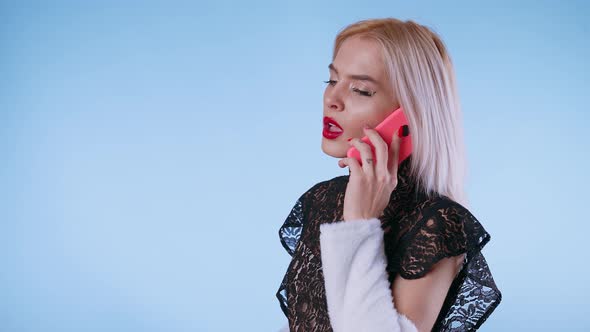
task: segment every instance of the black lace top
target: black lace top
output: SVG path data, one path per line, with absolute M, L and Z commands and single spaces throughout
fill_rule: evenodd
M 432 331 L 474 331 L 479 328 L 501 301 L 501 294 L 494 282 L 492 275 L 481 250 L 491 237 L 477 219 L 465 207 L 445 196 L 428 197 L 424 192 L 417 189 L 409 174 L 411 156 L 401 163 L 398 172 L 398 185 L 392 193 L 389 204 L 380 218 L 384 232 L 384 242 L 389 280 L 392 284 L 397 274 L 407 279 L 422 278 L 440 259 L 466 253 L 463 267 L 452 284 Z M 319 224 L 343 220 L 343 200 L 349 176 L 343 175 L 318 183 L 300 196 L 279 230 L 280 241 L 292 258 L 287 270 L 276 294 L 283 312 L 288 318 L 290 331 L 332 331 L 328 315 L 321 261 L 319 234 Z

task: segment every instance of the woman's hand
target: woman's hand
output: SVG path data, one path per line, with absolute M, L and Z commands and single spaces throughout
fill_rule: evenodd
M 377 163 L 373 157 L 370 145 L 363 142 L 358 138 L 353 138 L 349 143 L 359 150 L 362 162 L 362 167 L 356 159 L 347 157 L 339 160 L 338 164 L 341 168 L 348 166 L 350 171 L 349 181 L 345 193 L 343 215 L 343 220 L 354 220 L 376 218 L 380 217 L 389 202 L 392 191 L 396 188 L 398 179 L 398 163 L 400 138 L 402 127 L 393 135 L 389 149 L 387 144 L 376 130 L 365 127 L 365 133 L 375 148 Z

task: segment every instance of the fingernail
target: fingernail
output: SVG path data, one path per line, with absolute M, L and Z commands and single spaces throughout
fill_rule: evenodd
M 409 129 L 407 125 L 403 125 L 405 126 L 401 126 L 398 131 L 398 137 L 405 137 L 409 135 Z

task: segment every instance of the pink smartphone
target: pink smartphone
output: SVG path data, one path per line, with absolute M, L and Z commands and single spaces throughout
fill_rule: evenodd
M 392 137 L 395 132 L 397 136 L 397 132 L 401 126 L 409 124 L 401 107 L 394 111 L 378 125 L 374 128 L 381 136 L 388 146 L 390 146 Z M 401 137 L 399 154 L 398 165 L 406 159 L 412 153 L 411 134 L 405 137 Z M 360 153 L 353 145 L 347 152 L 347 157 L 351 157 L 354 158 L 362 165 Z M 373 153 L 373 157 L 377 163 L 374 147 L 367 136 L 365 136 L 360 139 L 364 142 L 369 144 Z

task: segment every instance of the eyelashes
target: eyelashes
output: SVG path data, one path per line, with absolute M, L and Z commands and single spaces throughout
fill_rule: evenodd
M 359 94 L 360 95 L 369 97 L 373 96 L 376 92 L 377 91 L 368 91 L 357 89 L 359 88 L 352 87 L 351 90 Z M 335 85 L 337 81 L 335 80 L 326 80 L 328 81 L 324 81 L 324 83 L 334 86 Z

